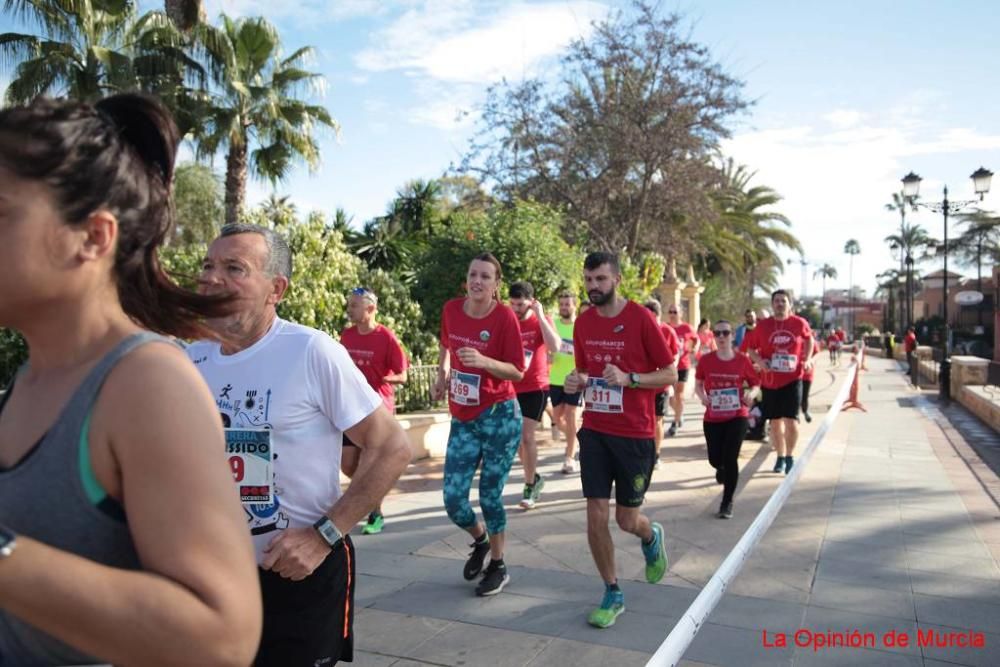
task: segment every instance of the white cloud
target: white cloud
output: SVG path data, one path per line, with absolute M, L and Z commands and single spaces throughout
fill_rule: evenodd
M 825 115 L 823 118 L 832 125 L 838 128 L 849 128 L 858 125 L 863 118 L 863 114 L 859 111 L 847 109 L 840 109 Z
M 468 0 L 428 0 L 405 11 L 390 24 L 372 35 L 370 46 L 356 55 L 353 61 L 361 70 L 374 73 L 402 72 L 412 81 L 417 103 L 405 112 L 407 121 L 450 130 L 468 126 L 472 121 L 469 112 L 482 97 L 485 85 L 505 77 L 517 80 L 534 76 L 575 38 L 588 35 L 592 29 L 592 21 L 605 17 L 607 6 L 588 0 L 541 4 L 484 2 Z
M 531 5 L 520 3 L 509 5 L 496 12 L 483 11 L 485 5 L 466 2 L 429 2 L 419 9 L 410 10 L 373 38 L 374 45 L 357 55 L 356 64 L 363 69 L 374 71 L 404 70 L 444 81 L 459 82 L 484 82 L 506 77 L 520 77 L 546 58 L 560 53 L 573 38 L 590 34 L 592 21 L 605 15 L 608 8 L 595 2 L 579 1 L 567 3 Z
M 381 15 L 388 11 L 388 5 L 382 0 L 286 0 L 278 3 L 273 0 L 205 0 L 206 14 L 211 20 L 223 12 L 232 17 L 263 16 L 273 21 L 287 18 L 312 25 L 361 17 Z
M 987 131 L 968 128 L 932 128 L 928 119 L 912 106 L 908 112 L 912 122 L 898 127 L 895 123 L 897 109 L 886 113 L 880 123 L 858 124 L 863 118 L 851 118 L 851 127 L 830 131 L 823 125 L 805 125 L 740 133 L 723 144 L 724 153 L 758 171 L 754 184 L 768 185 L 785 197 L 777 208 L 792 220 L 792 231 L 802 241 L 807 260 L 819 264 L 830 261 L 841 273 L 834 286 L 847 287 L 848 261 L 842 251 L 845 240 L 853 237 L 860 242 L 863 254 L 854 260 L 854 283 L 873 289 L 875 274 L 894 264 L 883 238 L 898 228 L 899 216 L 883 207 L 900 188 L 899 178 L 907 171 L 929 162 L 938 166 L 938 173 L 924 181 L 922 191 L 930 196 L 939 192 L 944 179 L 952 182 L 954 198 L 971 196 L 968 174 L 980 164 L 1000 164 L 1000 131 Z M 940 217 L 925 211 L 907 218 L 923 225 L 934 235 L 941 235 Z M 799 270 L 794 267 L 785 274 L 786 285 L 800 290 Z M 835 111 L 820 118 L 837 126 L 834 118 L 847 122 L 848 116 Z M 811 292 L 819 293 L 819 281 L 811 281 Z M 967 169 L 963 172 L 953 173 L 954 168 Z

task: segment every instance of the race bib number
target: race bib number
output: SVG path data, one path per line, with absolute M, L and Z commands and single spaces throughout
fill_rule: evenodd
M 477 406 L 480 402 L 480 376 L 476 374 L 466 373 L 452 370 L 451 375 L 450 390 L 450 394 L 452 401 L 460 405 L 471 406 Z
M 271 431 L 264 429 L 244 429 L 226 428 L 225 432 L 226 452 L 234 481 L 238 489 L 243 504 L 269 504 L 273 502 L 273 479 L 272 466 L 273 454 L 270 442 Z
M 574 348 L 572 340 L 568 340 L 564 338 L 560 341 L 559 353 L 571 355 L 574 354 Z
M 710 408 L 712 412 L 730 412 L 739 410 L 740 406 L 740 397 L 738 388 L 733 387 L 729 388 L 719 388 L 710 390 L 709 394 L 710 404 Z
M 771 356 L 770 366 L 771 370 L 778 372 L 794 372 L 798 366 L 798 359 L 797 355 L 791 354 L 775 354 Z
M 611 386 L 602 378 L 589 377 L 585 390 L 584 396 L 586 404 L 586 410 L 593 412 L 608 413 L 623 413 L 623 387 L 617 386 Z

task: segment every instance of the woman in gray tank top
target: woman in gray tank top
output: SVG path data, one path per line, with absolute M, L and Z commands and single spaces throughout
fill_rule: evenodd
M 5 284 L 0 293 L 0 326 L 20 330 L 29 345 L 30 359 L 10 384 L 0 407 L 0 664 L 23 666 L 105 662 L 134 665 L 249 665 L 260 638 L 261 608 L 257 570 L 244 516 L 225 457 L 223 431 L 212 395 L 180 349 L 152 331 L 179 337 L 207 337 L 203 319 L 226 313 L 228 298 L 199 296 L 175 286 L 159 265 L 156 252 L 173 225 L 169 196 L 178 134 L 171 117 L 157 101 L 137 95 L 119 95 L 91 104 L 44 100 L 0 111 L 0 258 Z

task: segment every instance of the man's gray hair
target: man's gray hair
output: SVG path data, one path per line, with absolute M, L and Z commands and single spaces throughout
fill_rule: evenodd
M 263 237 L 268 249 L 268 258 L 263 268 L 270 275 L 279 275 L 291 280 L 292 270 L 292 260 L 291 251 L 285 238 L 271 229 L 258 225 L 243 223 L 232 223 L 223 226 L 220 233 L 220 238 L 245 233 L 254 233 Z

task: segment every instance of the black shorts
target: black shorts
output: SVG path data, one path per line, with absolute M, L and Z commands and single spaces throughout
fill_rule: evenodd
M 612 485 L 614 485 L 616 504 L 626 507 L 640 507 L 649 485 L 656 457 L 653 439 L 641 439 L 610 435 L 583 428 L 577 434 L 580 445 L 580 464 L 583 493 L 586 498 L 610 498 Z
M 561 404 L 570 405 L 576 407 L 580 406 L 581 400 L 582 392 L 570 393 L 565 392 L 563 386 L 551 385 L 549 390 L 549 394 L 552 406 L 556 407 Z
M 655 416 L 660 417 L 664 416 L 666 414 L 667 392 L 656 392 L 654 399 L 654 404 Z
M 678 376 L 677 383 L 686 383 L 688 378 L 689 368 L 683 369 L 677 369 Z
M 287 579 L 273 572 L 259 569 L 264 611 L 262 640 L 253 667 L 311 667 L 353 660 L 353 637 L 354 595 L 356 575 L 355 551 L 349 536 L 345 536 L 343 545 L 332 552 L 311 576 L 298 582 Z
M 533 391 L 518 393 L 517 398 L 521 411 L 523 417 L 540 422 L 546 406 L 547 392 L 544 390 Z
M 771 420 L 783 418 L 792 419 L 798 418 L 802 397 L 802 385 L 801 380 L 796 380 L 784 386 L 776 389 L 763 388 L 762 409 L 763 418 Z
M 345 447 L 352 447 L 357 448 L 357 444 L 350 440 L 346 433 L 342 437 L 342 445 Z

